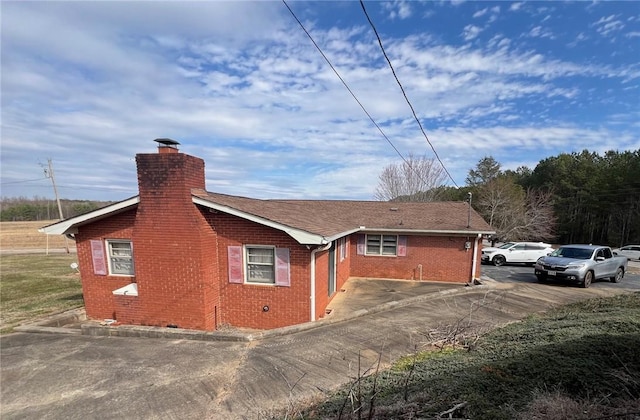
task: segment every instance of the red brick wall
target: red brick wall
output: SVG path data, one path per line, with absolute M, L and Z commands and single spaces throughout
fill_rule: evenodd
M 117 315 L 117 321 L 121 324 L 139 324 L 139 320 L 143 318 L 142 310 L 138 296 L 114 295 L 113 298 L 115 311 Z
M 90 240 L 100 240 L 104 243 L 105 239 L 131 239 L 133 226 L 135 218 L 135 210 L 131 210 L 81 227 L 76 235 L 77 253 L 87 316 L 94 319 L 116 319 L 116 314 L 112 291 L 136 281 L 136 277 L 123 276 L 95 275 L 94 271 Z M 105 243 L 105 259 L 108 265 Z M 133 244 L 135 254 L 136 245 Z
M 310 274 L 309 270 L 310 252 L 305 246 L 299 244 L 286 233 L 224 213 L 207 213 L 207 220 L 218 235 L 218 275 L 220 279 L 221 294 L 220 307 L 220 322 L 231 326 L 264 329 L 269 329 L 302 323 L 310 321 Z M 228 283 L 228 246 L 242 246 L 244 245 L 270 245 L 290 249 L 290 287 L 270 285 L 240 284 Z M 270 311 L 263 311 L 263 306 L 268 306 Z
M 438 236 L 407 236 L 407 255 L 403 257 L 398 257 L 363 255 L 357 255 L 356 251 L 357 241 L 357 235 L 352 235 L 350 248 L 351 268 L 351 276 L 360 277 L 406 279 L 418 280 L 420 276 L 418 266 L 422 264 L 422 280 L 460 282 L 467 282 L 471 280 L 473 244 L 475 238 Z M 468 239 L 471 243 L 472 249 L 466 250 L 464 246 Z M 479 259 L 478 261 L 477 273 L 479 274 Z

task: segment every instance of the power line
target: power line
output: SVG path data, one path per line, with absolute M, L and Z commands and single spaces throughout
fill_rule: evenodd
M 404 97 L 412 112 L 414 118 L 418 124 L 423 135 L 430 146 L 435 156 L 454 185 L 458 188 L 459 187 L 453 178 L 440 158 L 435 148 L 429 139 L 417 115 L 413 106 L 408 98 L 403 86 L 400 81 L 384 48 L 380 37 L 375 26 L 367 13 L 363 0 L 360 0 L 360 4 L 365 15 L 376 36 L 379 45 L 396 81 L 400 88 Z
M 293 17 L 308 37 L 319 52 L 335 74 L 339 79 L 370 120 L 389 144 L 403 161 L 411 168 L 414 169 L 405 158 L 372 117 L 348 85 L 335 68 L 319 46 L 289 6 L 285 0 L 281 0 Z M 416 172 L 423 182 L 427 183 L 417 171 Z M 451 177 L 448 172 L 446 173 Z
M 24 180 L 14 181 L 4 182 L 0 183 L 0 185 L 18 184 L 21 183 L 32 182 L 39 181 L 47 179 L 48 178 L 37 178 L 39 179 Z

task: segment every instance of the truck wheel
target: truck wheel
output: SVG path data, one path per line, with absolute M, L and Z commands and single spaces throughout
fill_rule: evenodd
M 591 285 L 593 278 L 593 272 L 589 271 L 585 274 L 585 275 L 584 279 L 581 285 L 583 288 L 587 288 Z
M 619 267 L 616 272 L 615 276 L 611 277 L 610 276 L 610 281 L 614 283 L 616 283 L 621 282 L 624 276 L 624 272 L 622 268 Z
M 506 258 L 502 255 L 496 255 L 492 260 L 494 265 L 497 266 L 503 266 L 506 262 Z

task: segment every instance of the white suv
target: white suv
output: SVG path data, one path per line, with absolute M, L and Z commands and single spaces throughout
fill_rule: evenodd
M 501 266 L 507 263 L 524 263 L 533 265 L 540 257 L 545 256 L 554 251 L 550 244 L 539 242 L 508 242 L 498 247 L 488 247 L 482 249 L 482 262 L 487 263 L 491 262 L 496 266 Z
M 622 256 L 626 256 L 629 260 L 633 259 L 640 260 L 640 245 L 627 245 L 617 249 L 612 249 L 613 253 Z

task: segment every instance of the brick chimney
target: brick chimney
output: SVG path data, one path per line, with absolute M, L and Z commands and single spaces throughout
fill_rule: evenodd
M 163 138 L 154 140 L 158 143 L 158 153 L 152 154 L 136 154 L 136 159 L 138 175 L 138 182 L 141 205 L 148 200 L 155 201 L 164 196 L 163 200 L 180 201 L 191 205 L 191 188 L 205 188 L 205 180 L 204 161 L 199 158 L 180 153 L 177 146 L 181 143 L 171 139 Z
M 215 273 L 207 264 L 214 264 L 201 256 L 212 255 L 212 261 L 216 261 L 215 234 L 193 201 L 191 193 L 192 188 L 205 189 L 205 165 L 202 159 L 179 152 L 177 141 L 163 138 L 154 140 L 158 143 L 158 153 L 136 154 L 140 203 L 138 205 L 133 233 L 134 254 L 136 263 L 136 277 L 142 314 L 141 325 L 170 326 L 209 330 L 215 329 L 214 313 L 219 297 Z

